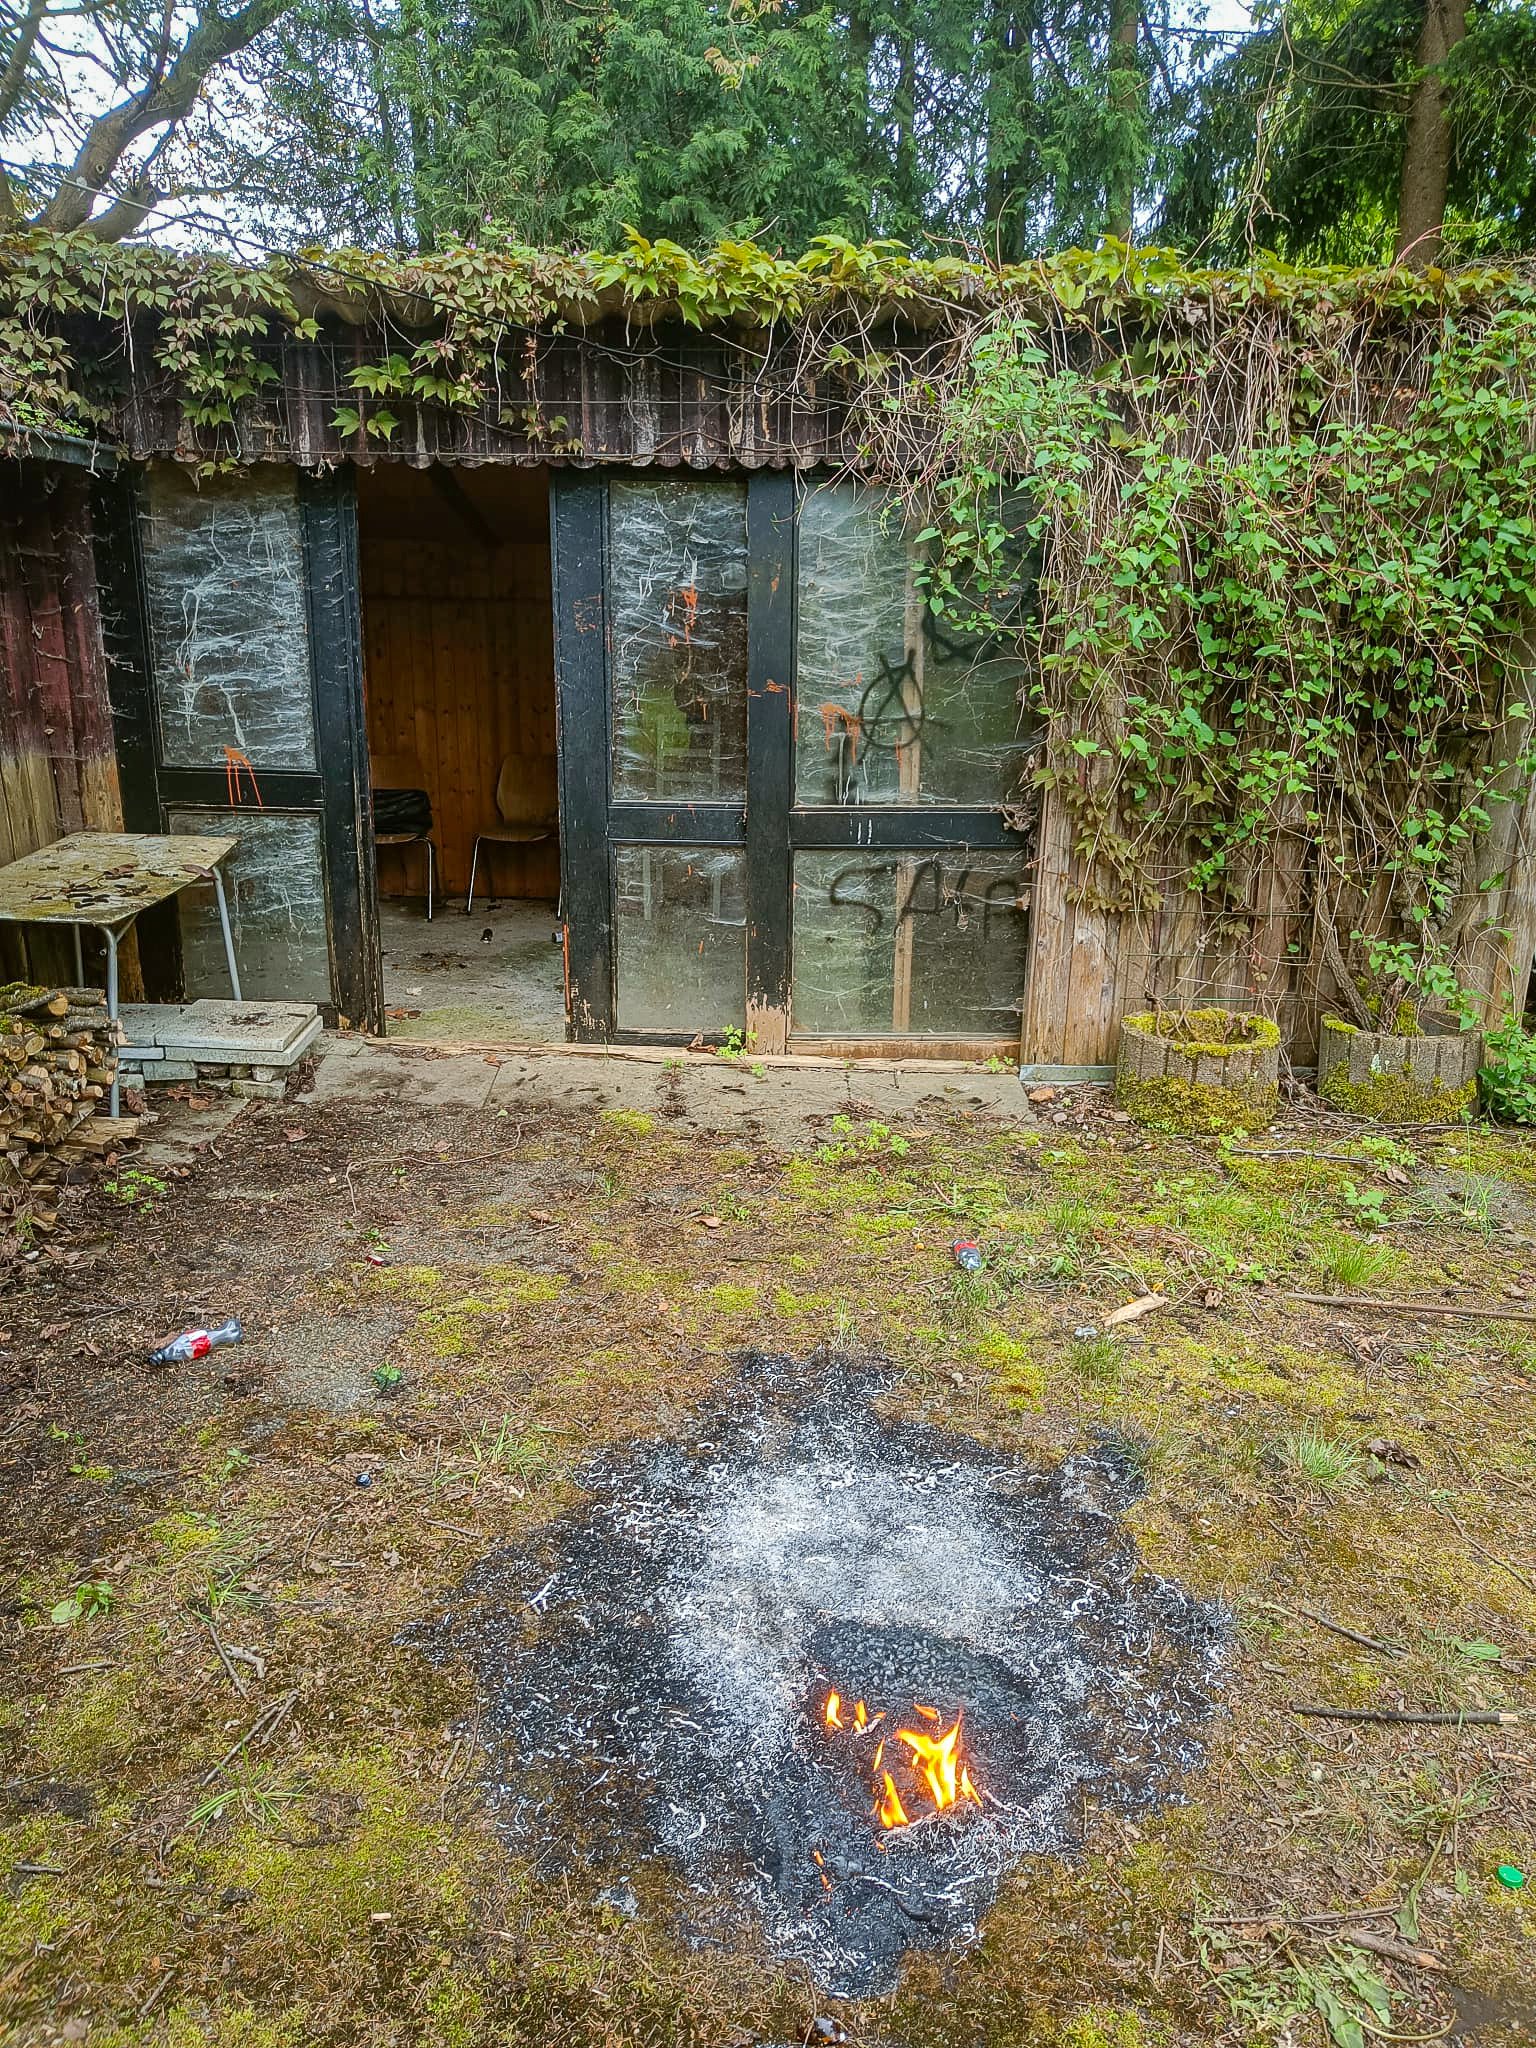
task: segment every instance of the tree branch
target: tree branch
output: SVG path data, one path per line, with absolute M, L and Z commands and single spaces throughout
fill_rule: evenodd
M 190 111 L 209 74 L 227 58 L 243 50 L 294 4 L 294 0 L 248 0 L 230 16 L 220 15 L 211 5 L 201 15 L 168 71 L 92 121 L 73 161 L 52 198 L 37 217 L 36 225 L 59 232 L 89 226 L 100 235 L 104 229 L 91 219 L 93 208 L 133 143 L 153 128 L 178 125 Z M 101 219 L 127 217 L 115 205 Z M 116 226 L 118 236 L 130 229 Z

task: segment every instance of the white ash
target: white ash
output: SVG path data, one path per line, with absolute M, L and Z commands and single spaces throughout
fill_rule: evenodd
M 689 1926 L 728 1939 L 747 1907 L 774 1952 L 803 1960 L 831 1992 L 865 1995 L 890 1986 L 908 1949 L 971 1941 L 1005 1874 L 1026 1855 L 1075 1847 L 1083 1796 L 1128 1810 L 1165 1798 L 1201 1757 L 1198 1740 L 1226 1631 L 1222 1615 L 1140 1569 L 1118 1515 L 1138 1491 L 1128 1459 L 1107 1447 L 1046 1473 L 930 1426 L 883 1422 L 872 1404 L 886 1383 L 879 1367 L 755 1357 L 700 1419 L 693 1442 L 641 1444 L 590 1469 L 590 1502 L 520 1546 L 484 1559 L 440 1624 L 411 1632 L 433 1657 L 466 1657 L 479 1673 L 496 1800 L 508 1834 L 522 1850 L 621 1872 L 638 1856 L 668 1859 L 686 1885 Z M 936 1708 L 947 1728 L 963 1710 L 965 1754 L 984 1801 L 938 1814 L 914 1800 L 911 1827 L 882 1830 L 871 1790 L 874 1742 L 912 1717 L 916 1702 Z M 827 1730 L 822 1709 L 831 1688 L 887 1718 L 866 1736 Z

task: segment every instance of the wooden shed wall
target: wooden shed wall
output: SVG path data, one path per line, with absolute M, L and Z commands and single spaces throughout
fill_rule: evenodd
M 93 550 L 91 481 L 80 472 L 9 460 L 0 469 L 0 862 L 9 862 L 74 830 L 122 830 L 122 815 Z M 6 970 L 21 971 L 14 937 L 7 934 Z M 43 972 L 47 941 L 34 940 L 34 971 Z M 62 954 L 45 971 L 72 972 Z
M 415 472 L 396 472 L 379 494 L 362 493 L 360 547 L 369 754 L 375 764 L 391 754 L 415 757 L 431 799 L 444 894 L 466 890 L 474 836 L 496 820 L 495 791 L 502 759 L 511 755 L 520 781 L 553 817 L 557 808 L 553 632 L 546 486 L 541 475 L 478 472 L 469 483 L 480 488 L 467 511 L 488 523 L 478 534 Z M 559 892 L 559 843 L 555 833 L 540 843 L 482 849 L 477 893 L 553 900 Z M 422 893 L 423 855 L 384 849 L 379 850 L 380 889 L 386 895 Z

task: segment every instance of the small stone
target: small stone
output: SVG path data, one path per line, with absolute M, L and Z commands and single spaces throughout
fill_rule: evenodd
M 1041 1086 L 1028 1091 L 1028 1099 L 1031 1103 L 1040 1104 L 1048 1103 L 1056 1099 L 1058 1092 L 1055 1088 Z

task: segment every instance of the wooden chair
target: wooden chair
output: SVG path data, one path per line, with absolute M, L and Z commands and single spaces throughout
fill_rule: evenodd
M 485 843 L 526 845 L 546 840 L 554 833 L 556 821 L 551 812 L 547 793 L 554 781 L 554 765 L 551 757 L 508 755 L 501 762 L 495 793 L 497 822 L 485 827 L 474 840 L 465 915 L 471 914 L 480 847 Z
M 371 764 L 371 780 L 375 798 L 383 791 L 425 791 L 426 785 L 419 761 L 411 755 L 380 755 Z M 375 847 L 424 847 L 426 858 L 426 917 L 429 922 L 433 919 L 437 862 L 437 854 L 430 821 L 425 830 L 374 832 Z

